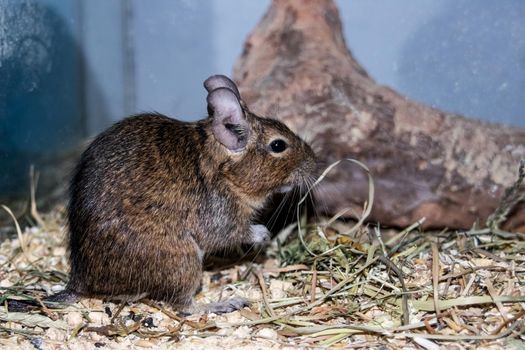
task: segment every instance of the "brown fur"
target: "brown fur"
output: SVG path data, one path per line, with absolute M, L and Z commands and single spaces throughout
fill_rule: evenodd
M 193 123 L 187 123 L 156 114 L 147 114 L 131 117 L 119 122 L 98 136 L 83 154 L 72 180 L 70 205 L 68 210 L 71 274 L 68 290 L 78 295 L 101 297 L 113 297 L 141 295 L 183 306 L 190 305 L 201 280 L 203 254 L 243 243 L 252 243 L 250 227 L 257 211 L 262 208 L 270 195 L 284 185 L 301 185 L 314 169 L 314 156 L 309 146 L 278 121 L 259 117 L 249 112 L 241 101 L 251 131 L 246 149 L 238 153 L 229 151 L 215 139 L 212 127 L 212 117 Z M 286 139 L 290 147 L 280 154 L 271 154 L 267 145 L 276 137 Z

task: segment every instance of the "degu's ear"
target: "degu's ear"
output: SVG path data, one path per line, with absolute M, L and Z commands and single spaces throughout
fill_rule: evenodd
M 214 75 L 207 78 L 204 82 L 204 86 L 206 90 L 210 93 L 214 90 L 221 88 L 227 88 L 231 90 L 236 96 L 239 101 L 241 99 L 240 94 L 238 89 L 236 85 L 232 80 L 227 77 L 223 75 Z
M 213 133 L 216 139 L 228 149 L 232 151 L 242 151 L 246 146 L 250 132 L 249 126 L 238 99 L 234 92 L 228 88 L 221 87 L 213 90 L 209 93 L 207 98 L 208 110 L 213 119 L 212 126 Z

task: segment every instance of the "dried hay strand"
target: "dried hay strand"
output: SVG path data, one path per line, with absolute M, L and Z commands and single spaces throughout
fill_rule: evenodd
M 267 250 L 265 263 L 246 262 L 227 269 L 205 273 L 202 291 L 195 297 L 201 302 L 215 301 L 235 295 L 246 297 L 252 301 L 251 307 L 226 315 L 180 315 L 168 305 L 150 301 L 117 304 L 93 299 L 85 299 L 73 305 L 55 305 L 24 313 L 0 312 L 0 346 L 17 348 L 22 345 L 51 348 L 86 346 L 109 347 L 169 347 L 175 345 L 182 348 L 231 347 L 253 348 L 326 347 L 359 348 L 414 348 L 436 349 L 442 346 L 479 347 L 494 349 L 523 346 L 525 306 L 525 238 L 523 234 L 502 231 L 499 227 L 516 204 L 523 199 L 522 185 L 525 163 L 521 162 L 515 183 L 506 192 L 500 206 L 484 226 L 462 231 L 423 232 L 421 226 L 424 218 L 402 230 L 387 229 L 378 225 L 364 224 L 373 202 L 373 179 L 369 176 L 369 199 L 354 223 L 346 223 L 339 216 L 312 220 L 298 210 L 298 224 L 289 226 L 278 235 Z M 63 242 L 64 208 L 58 208 L 51 213 L 40 215 L 45 225 L 16 230 L 18 234 L 0 244 L 0 284 L 2 305 L 9 299 L 33 300 L 40 304 L 45 296 L 61 291 L 67 280 L 67 261 Z

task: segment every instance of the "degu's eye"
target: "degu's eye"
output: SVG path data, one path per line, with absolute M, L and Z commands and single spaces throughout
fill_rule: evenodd
M 272 152 L 276 153 L 280 153 L 286 150 L 288 146 L 286 142 L 284 140 L 280 139 L 275 139 L 277 140 L 272 141 L 269 146 Z

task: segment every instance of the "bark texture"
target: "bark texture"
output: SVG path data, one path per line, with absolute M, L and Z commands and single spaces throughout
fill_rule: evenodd
M 431 108 L 408 99 L 390 88 L 378 85 L 355 60 L 345 45 L 338 10 L 332 0 L 274 0 L 269 9 L 247 40 L 242 54 L 234 70 L 234 76 L 241 89 L 242 96 L 254 112 L 282 120 L 311 143 L 322 161 L 327 164 L 348 157 L 362 161 L 369 167 L 374 178 L 376 192 L 374 208 L 371 219 L 391 226 L 405 226 L 423 217 L 427 227 L 467 228 L 477 221 L 482 223 L 497 206 L 505 188 L 515 181 L 520 158 L 525 158 L 525 129 L 485 123 Z M 321 186 L 316 196 L 320 210 L 335 213 L 346 207 L 360 208 L 367 197 L 367 176 L 356 167 L 349 164 L 337 168 Z M 525 206 L 515 209 L 507 225 L 521 230 L 525 225 Z

